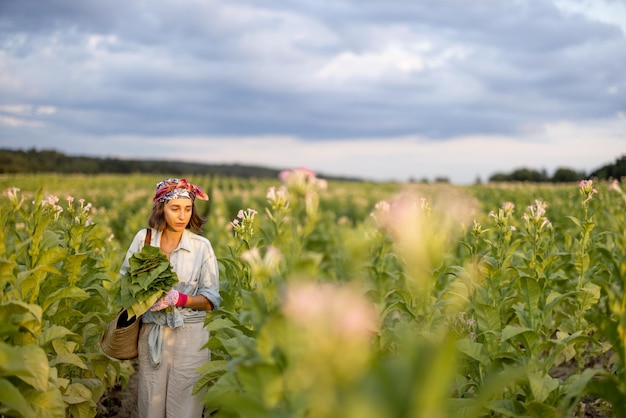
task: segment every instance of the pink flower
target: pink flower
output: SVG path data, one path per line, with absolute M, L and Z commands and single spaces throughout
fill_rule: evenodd
M 372 215 L 377 224 L 380 229 L 394 237 L 402 236 L 406 234 L 407 230 L 414 230 L 415 227 L 420 225 L 428 215 L 430 209 L 426 199 L 420 199 L 419 202 L 409 196 L 402 195 L 396 197 L 390 202 L 383 201 L 379 202 L 375 205 L 375 210 Z
M 299 167 L 289 170 L 284 170 L 280 172 L 278 176 L 281 181 L 287 186 L 289 190 L 303 195 L 308 191 L 326 190 L 327 182 L 316 178 L 315 172 L 307 168 Z
M 258 247 L 254 247 L 241 253 L 241 260 L 248 264 L 252 271 L 253 280 L 256 284 L 260 284 L 269 278 L 279 273 L 280 267 L 283 257 L 280 251 L 275 247 L 270 245 L 266 249 L 263 257 Z
M 284 182 L 288 182 L 295 177 L 305 178 L 303 179 L 315 178 L 315 173 L 311 170 L 307 168 L 299 167 L 298 168 L 283 170 L 277 175 L 279 179 Z
M 56 206 L 56 205 L 59 200 L 60 199 L 56 196 L 52 195 L 48 195 L 44 197 L 42 201 L 42 205 L 46 206 L 44 205 Z
M 290 286 L 283 307 L 284 315 L 298 326 L 308 328 L 323 328 L 332 335 L 341 339 L 367 339 L 376 331 L 378 322 L 377 314 L 372 304 L 363 296 L 359 294 L 353 289 L 332 284 L 305 283 Z
M 608 191 L 615 191 L 621 194 L 623 194 L 623 192 L 620 186 L 620 184 L 618 180 L 617 179 L 613 179 L 613 180 L 608 186 Z
M 250 265 L 258 265 L 262 264 L 262 260 L 259 249 L 256 247 L 254 247 L 250 249 L 243 252 L 240 257 L 244 261 Z
M 17 195 L 20 190 L 20 189 L 16 187 L 11 187 L 9 188 L 8 188 L 3 191 L 3 195 L 7 197 L 10 201 L 17 205 L 18 201 Z
M 597 193 L 597 191 L 593 186 L 593 181 L 591 180 L 581 180 L 579 184 L 579 188 L 580 192 L 585 198 L 583 202 L 584 203 L 585 203 L 592 199 L 592 196 Z
M 546 211 L 547 203 L 540 200 L 536 199 L 534 204 L 527 207 L 528 212 L 523 214 L 522 219 L 529 223 L 533 224 L 540 230 L 546 227 L 551 228 L 552 224 L 546 216 Z
M 273 185 L 272 187 L 268 188 L 266 195 L 266 199 L 270 201 L 272 201 L 276 199 L 276 189 Z
M 15 187 L 12 187 L 8 188 L 3 191 L 3 195 L 4 195 L 10 198 L 14 198 L 20 190 L 19 188 Z

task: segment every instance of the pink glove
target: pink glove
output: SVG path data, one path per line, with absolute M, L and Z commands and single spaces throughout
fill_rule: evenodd
M 150 312 L 159 311 L 166 308 L 170 306 L 184 306 L 187 301 L 188 295 L 181 293 L 174 289 L 170 289 L 165 296 L 157 300 L 154 305 L 150 308 Z

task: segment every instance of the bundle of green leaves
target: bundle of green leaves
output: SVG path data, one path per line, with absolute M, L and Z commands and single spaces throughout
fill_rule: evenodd
M 134 253 L 129 259 L 129 268 L 126 273 L 125 277 L 120 280 L 120 284 L 119 301 L 122 307 L 128 311 L 128 317 L 140 316 L 148 310 L 159 298 L 163 296 L 178 283 L 178 278 L 167 258 L 158 247 L 154 247 L 149 245 L 145 245 L 140 252 Z

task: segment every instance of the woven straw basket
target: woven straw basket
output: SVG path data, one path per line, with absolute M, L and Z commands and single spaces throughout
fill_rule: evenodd
M 134 359 L 138 356 L 137 345 L 141 322 L 140 318 L 128 319 L 128 312 L 122 309 L 118 314 L 115 319 L 108 323 L 101 339 L 101 347 L 103 352 L 107 355 L 114 358 L 122 360 Z

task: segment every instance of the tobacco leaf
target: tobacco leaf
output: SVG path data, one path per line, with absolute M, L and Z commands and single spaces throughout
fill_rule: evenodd
M 119 302 L 123 308 L 128 310 L 129 317 L 138 316 L 146 312 L 159 298 L 163 296 L 178 283 L 178 278 L 167 258 L 158 247 L 146 245 L 140 251 L 133 254 L 129 259 L 129 267 L 125 275 L 120 282 Z

